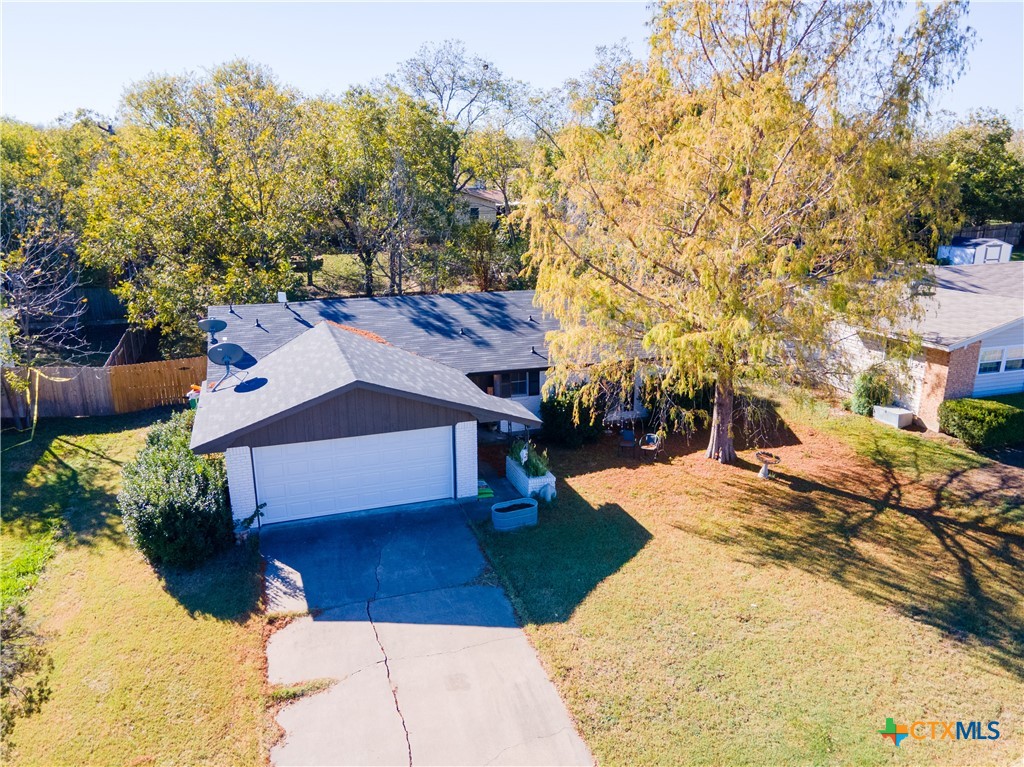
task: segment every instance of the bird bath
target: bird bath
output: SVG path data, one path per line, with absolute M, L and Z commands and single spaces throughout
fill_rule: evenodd
M 781 457 L 766 451 L 757 451 L 754 458 L 759 461 L 762 465 L 759 475 L 762 479 L 769 479 L 771 476 L 769 466 L 778 465 L 781 461 Z

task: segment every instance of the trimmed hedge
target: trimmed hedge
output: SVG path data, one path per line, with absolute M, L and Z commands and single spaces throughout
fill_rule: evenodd
M 135 459 L 123 469 L 123 488 L 118 498 L 126 533 L 133 544 L 153 563 L 186 568 L 195 567 L 230 545 L 233 539 L 233 523 L 227 500 L 225 471 L 221 460 L 197 455 L 188 448 L 195 411 L 186 410 L 153 427 L 148 434 L 146 443 Z
M 893 397 L 891 381 L 885 373 L 876 369 L 871 369 L 858 374 L 854 380 L 852 395 L 850 399 L 850 408 L 854 413 L 870 417 L 873 412 L 873 407 L 877 405 L 884 406 L 891 404 Z
M 995 400 L 966 398 L 943 401 L 938 409 L 940 430 L 960 439 L 971 448 L 995 448 L 1024 442 L 1024 409 L 1005 402 Z

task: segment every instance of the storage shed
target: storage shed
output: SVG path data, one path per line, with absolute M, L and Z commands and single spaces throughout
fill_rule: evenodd
M 951 265 L 965 265 L 1003 263 L 1011 261 L 1012 245 L 999 239 L 985 238 L 958 238 L 953 239 L 950 245 L 939 247 L 937 257 L 940 263 Z

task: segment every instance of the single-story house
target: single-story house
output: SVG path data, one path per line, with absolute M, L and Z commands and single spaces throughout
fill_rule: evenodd
M 938 408 L 943 400 L 967 397 L 983 397 L 1024 391 L 1024 261 L 980 265 L 933 267 L 923 291 L 923 318 L 911 329 L 921 338 L 922 352 L 909 361 L 909 379 L 897 399 L 897 404 L 914 412 L 929 429 L 938 430 Z M 886 360 L 886 339 L 847 329 L 838 340 L 852 374 Z
M 476 221 L 495 222 L 498 217 L 507 213 L 505 199 L 503 193 L 497 189 L 490 189 L 476 186 L 463 189 L 459 195 L 462 208 L 457 215 L 461 221 Z
M 540 395 L 548 363 L 544 335 L 558 324 L 533 306 L 533 291 L 348 299 L 237 306 L 210 306 L 209 316 L 226 324 L 210 341 L 238 343 L 245 355 L 231 373 L 211 360 L 199 399 L 191 446 L 197 452 L 225 454 L 233 515 L 247 518 L 262 503 L 265 523 L 448 498 L 473 497 L 477 492 L 477 427 L 482 423 L 509 429 L 539 426 Z
M 990 238 L 977 238 L 955 237 L 948 246 L 939 246 L 937 256 L 939 262 L 951 265 L 961 265 L 1003 263 L 1011 261 L 1012 247 L 1010 243 L 1001 240 Z

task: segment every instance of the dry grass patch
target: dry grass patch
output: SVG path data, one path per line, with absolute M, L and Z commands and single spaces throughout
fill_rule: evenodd
M 1007 764 L 1019 757 L 1024 743 L 1024 531 L 1018 521 L 1021 474 L 951 445 L 893 431 L 864 419 L 789 407 L 782 413 L 793 433 L 774 481 L 758 480 L 750 451 L 736 467 L 724 467 L 703 458 L 700 445 L 671 441 L 668 461 L 648 466 L 619 453 L 614 440 L 572 452 L 552 450 L 552 470 L 561 478 L 558 497 L 537 528 L 499 536 L 482 524 L 477 528 L 495 568 L 506 582 L 533 641 L 601 764 Z M 913 742 L 896 750 L 876 733 L 889 717 L 904 720 L 1000 720 L 1003 737 L 995 742 Z

